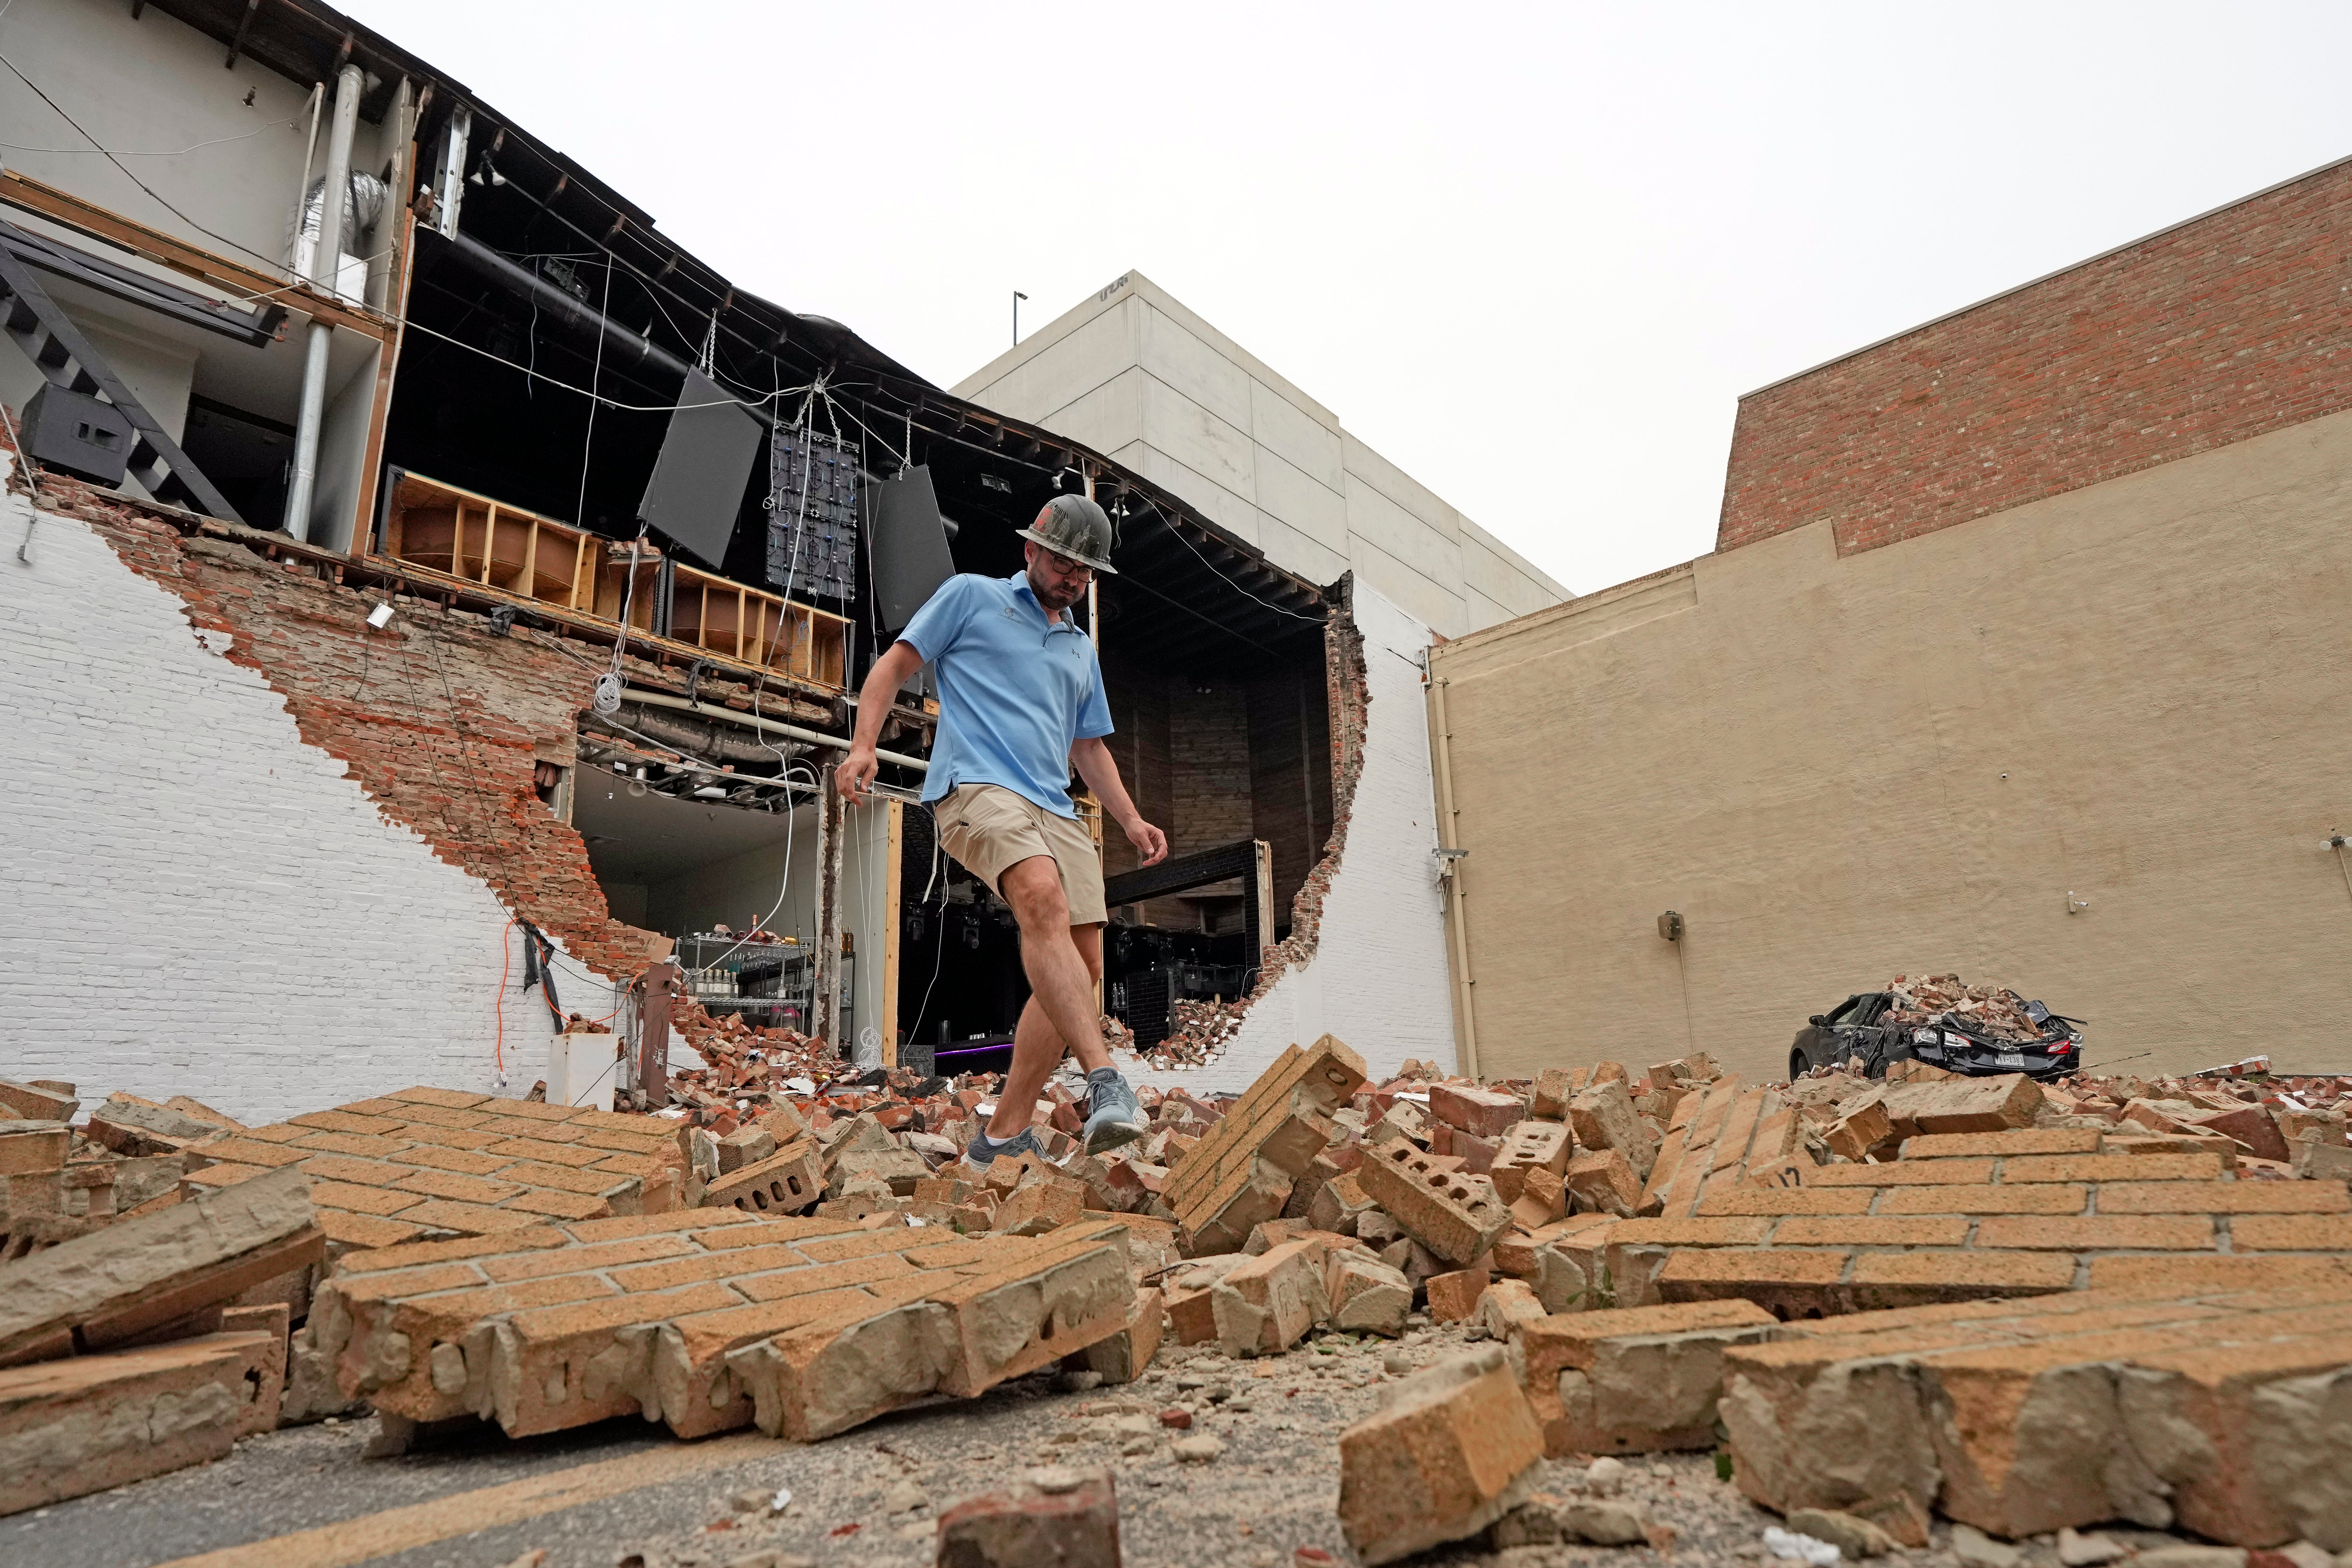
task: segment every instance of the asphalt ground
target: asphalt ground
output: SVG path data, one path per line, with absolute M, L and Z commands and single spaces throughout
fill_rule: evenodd
M 793 1445 L 743 1433 L 685 1444 L 636 1419 L 515 1442 L 487 1425 L 432 1435 L 400 1458 L 363 1458 L 374 1420 L 285 1429 L 247 1439 L 218 1462 L 0 1521 L 0 1564 L 74 1568 L 498 1568 L 543 1550 L 543 1568 L 616 1568 L 635 1554 L 645 1568 L 924 1568 L 934 1561 L 938 1511 L 1040 1465 L 1108 1466 L 1117 1479 L 1125 1568 L 1290 1568 L 1297 1547 L 1316 1545 L 1353 1564 L 1337 1521 L 1339 1433 L 1376 1407 L 1382 1382 L 1465 1347 L 1463 1329 L 1415 1330 L 1402 1344 L 1328 1335 L 1280 1357 L 1231 1362 L 1208 1348 L 1169 1347 L 1138 1384 L 1074 1392 L 1049 1375 L 1022 1379 L 974 1400 L 903 1411 L 816 1445 Z M 1780 1521 L 1717 1478 L 1712 1455 L 1633 1456 L 1621 1498 L 1675 1535 L 1660 1548 L 1522 1547 L 1497 1555 L 1470 1542 L 1413 1560 L 1428 1568 L 1636 1568 L 1766 1562 L 1762 1530 Z M 1884 1560 L 1890 1568 L 1994 1568 L 1961 1563 L 1939 1524 L 1936 1547 Z M 1581 1461 L 1546 1461 L 1535 1489 L 1567 1499 L 1584 1488 Z M 1178 1459 L 1172 1440 L 1207 1434 L 1223 1450 L 1203 1463 Z M 2025 1542 L 2014 1568 L 2059 1568 L 2053 1548 Z M 1195 1413 L 1189 1431 L 1162 1427 L 1157 1413 L 1181 1405 Z

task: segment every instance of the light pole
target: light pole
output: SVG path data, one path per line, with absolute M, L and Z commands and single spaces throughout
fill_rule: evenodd
M 1013 342 L 1016 347 L 1019 341 L 1018 321 L 1019 313 L 1019 304 L 1029 297 L 1017 289 L 1013 291 Z

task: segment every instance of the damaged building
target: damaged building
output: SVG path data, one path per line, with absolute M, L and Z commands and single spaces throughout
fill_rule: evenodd
M 29 752 L 54 762 L 16 818 L 15 947 L 33 1070 L 212 1095 L 246 1115 L 310 1105 L 314 1076 L 365 1089 L 426 1079 L 520 1093 L 547 1074 L 555 1027 L 618 1033 L 617 1062 L 578 1076 L 597 1103 L 661 1080 L 666 1045 L 782 1028 L 859 1062 L 999 1067 L 1025 993 L 1011 911 L 935 848 L 919 796 L 937 707 L 913 688 L 884 726 L 884 802 L 847 809 L 830 786 L 866 670 L 947 574 L 1016 570 L 1019 528 L 1056 493 L 1093 495 L 1118 521 L 1120 574 L 1099 582 L 1079 616 L 1100 651 L 1122 773 L 1173 854 L 1145 873 L 1118 833 L 1104 845 L 1114 912 L 1102 1000 L 1150 1070 L 1242 1082 L 1297 1033 L 1356 1023 L 1364 987 L 1307 974 L 1337 900 L 1349 958 L 1442 985 L 1434 827 L 1419 688 L 1430 624 L 1383 598 L 1443 576 L 1414 559 L 1468 527 L 1256 362 L 1242 384 L 1265 505 L 1247 518 L 1146 447 L 1129 460 L 936 386 L 837 323 L 762 300 L 678 247 L 643 208 L 397 45 L 320 6 L 20 0 L 6 20 L 17 89 L 0 98 L 0 263 L 11 337 L 0 386 L 31 468 L 14 483 L 5 640 L 19 675 L 7 708 Z M 1272 476 L 1302 445 L 1339 454 L 1317 483 L 1363 514 L 1354 551 L 1307 550 Z M 1465 572 L 1512 605 L 1457 593 L 1449 631 L 1562 594 L 1483 534 Z M 1436 1016 L 1393 1053 L 1448 1054 Z M 1412 519 L 1419 547 L 1381 533 L 1379 508 Z M 1377 816 L 1339 879 L 1352 811 Z

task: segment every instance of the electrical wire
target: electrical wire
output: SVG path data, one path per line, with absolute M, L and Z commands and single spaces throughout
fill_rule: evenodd
M 583 467 L 574 519 L 585 526 L 585 496 L 589 477 L 596 410 L 596 387 L 600 384 L 603 345 L 606 335 L 601 327 L 597 333 L 594 356 L 592 366 L 591 398 L 583 443 Z M 608 258 L 605 268 L 600 317 L 609 321 L 610 288 L 612 267 Z M 537 296 L 534 292 L 532 346 L 534 362 L 536 342 Z M 634 586 L 636 563 L 633 552 L 629 585 Z M 616 657 L 614 668 L 617 674 L 619 662 Z
M 15 421 L 4 403 L 0 403 L 0 423 L 5 423 L 18 470 L 25 476 L 28 492 L 27 530 L 15 555 L 21 564 L 32 565 L 29 551 L 37 529 L 41 498 L 37 484 L 37 467 L 25 450 Z M 5 5 L 0 5 L 0 14 L 5 14 Z
M 305 116 L 298 114 L 286 120 L 271 122 L 253 131 L 234 136 L 207 140 L 176 150 L 142 151 L 109 150 L 96 146 L 78 149 L 42 147 L 0 142 L 0 149 L 47 154 L 87 155 L 97 153 L 111 157 L 172 157 L 183 155 L 206 148 L 251 139 L 272 130 L 299 123 Z
M 1186 539 L 1165 511 L 1149 497 L 1131 491 L 1158 516 L 1163 527 L 1190 551 L 1214 575 L 1224 581 L 1236 591 L 1264 606 L 1283 615 L 1316 625 L 1328 625 L 1325 617 L 1306 615 L 1263 599 L 1218 569 L 1201 551 Z
M 422 332 L 563 390 L 574 393 L 616 411 L 662 413 L 720 406 L 760 408 L 792 394 L 809 390 L 806 385 L 782 388 L 757 398 L 721 398 L 695 403 L 676 403 L 665 405 L 634 405 L 609 398 L 558 379 L 411 319 L 404 323 L 405 330 Z
M 4 55 L 0 57 L 0 66 L 4 66 L 87 140 L 92 143 L 92 149 L 105 156 L 139 188 L 172 214 L 209 237 L 258 260 L 276 271 L 283 265 L 277 258 L 254 250 L 204 226 L 151 187 L 83 127 L 67 110 Z
M 494 1045 L 494 1064 L 502 1079 L 504 1074 L 503 1051 L 503 995 L 511 967 L 511 952 L 507 941 L 516 923 L 517 917 L 511 915 L 501 935 L 501 973 L 494 1006 L 497 1031 Z

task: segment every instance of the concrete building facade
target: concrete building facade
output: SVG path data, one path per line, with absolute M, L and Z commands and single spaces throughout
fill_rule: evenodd
M 2087 1022 L 2086 1063 L 2139 1074 L 2188 1070 L 2267 1052 L 2283 1072 L 2352 1068 L 2343 1029 L 2352 933 L 2346 854 L 2328 840 L 2352 824 L 2345 605 L 2352 600 L 2352 320 L 2343 301 L 2352 163 L 2330 167 L 1748 395 L 1738 413 L 1718 550 L 1708 556 L 1433 649 L 1438 769 L 1460 861 L 1454 980 L 1466 1047 L 1490 1077 L 1605 1057 L 1643 1064 L 1701 1048 L 1750 1078 L 1777 1079 L 1807 1017 L 1906 973 L 2007 985 Z M 1659 933 L 1668 910 L 1684 916 L 1679 942 Z
M 1456 636 L 1566 600 L 1570 592 L 1346 430 L 1335 415 L 1146 278 L 1133 270 L 1029 336 L 954 388 L 958 395 L 1090 446 L 1178 495 L 1281 566 L 1321 584 L 1348 573 L 1442 636 Z

